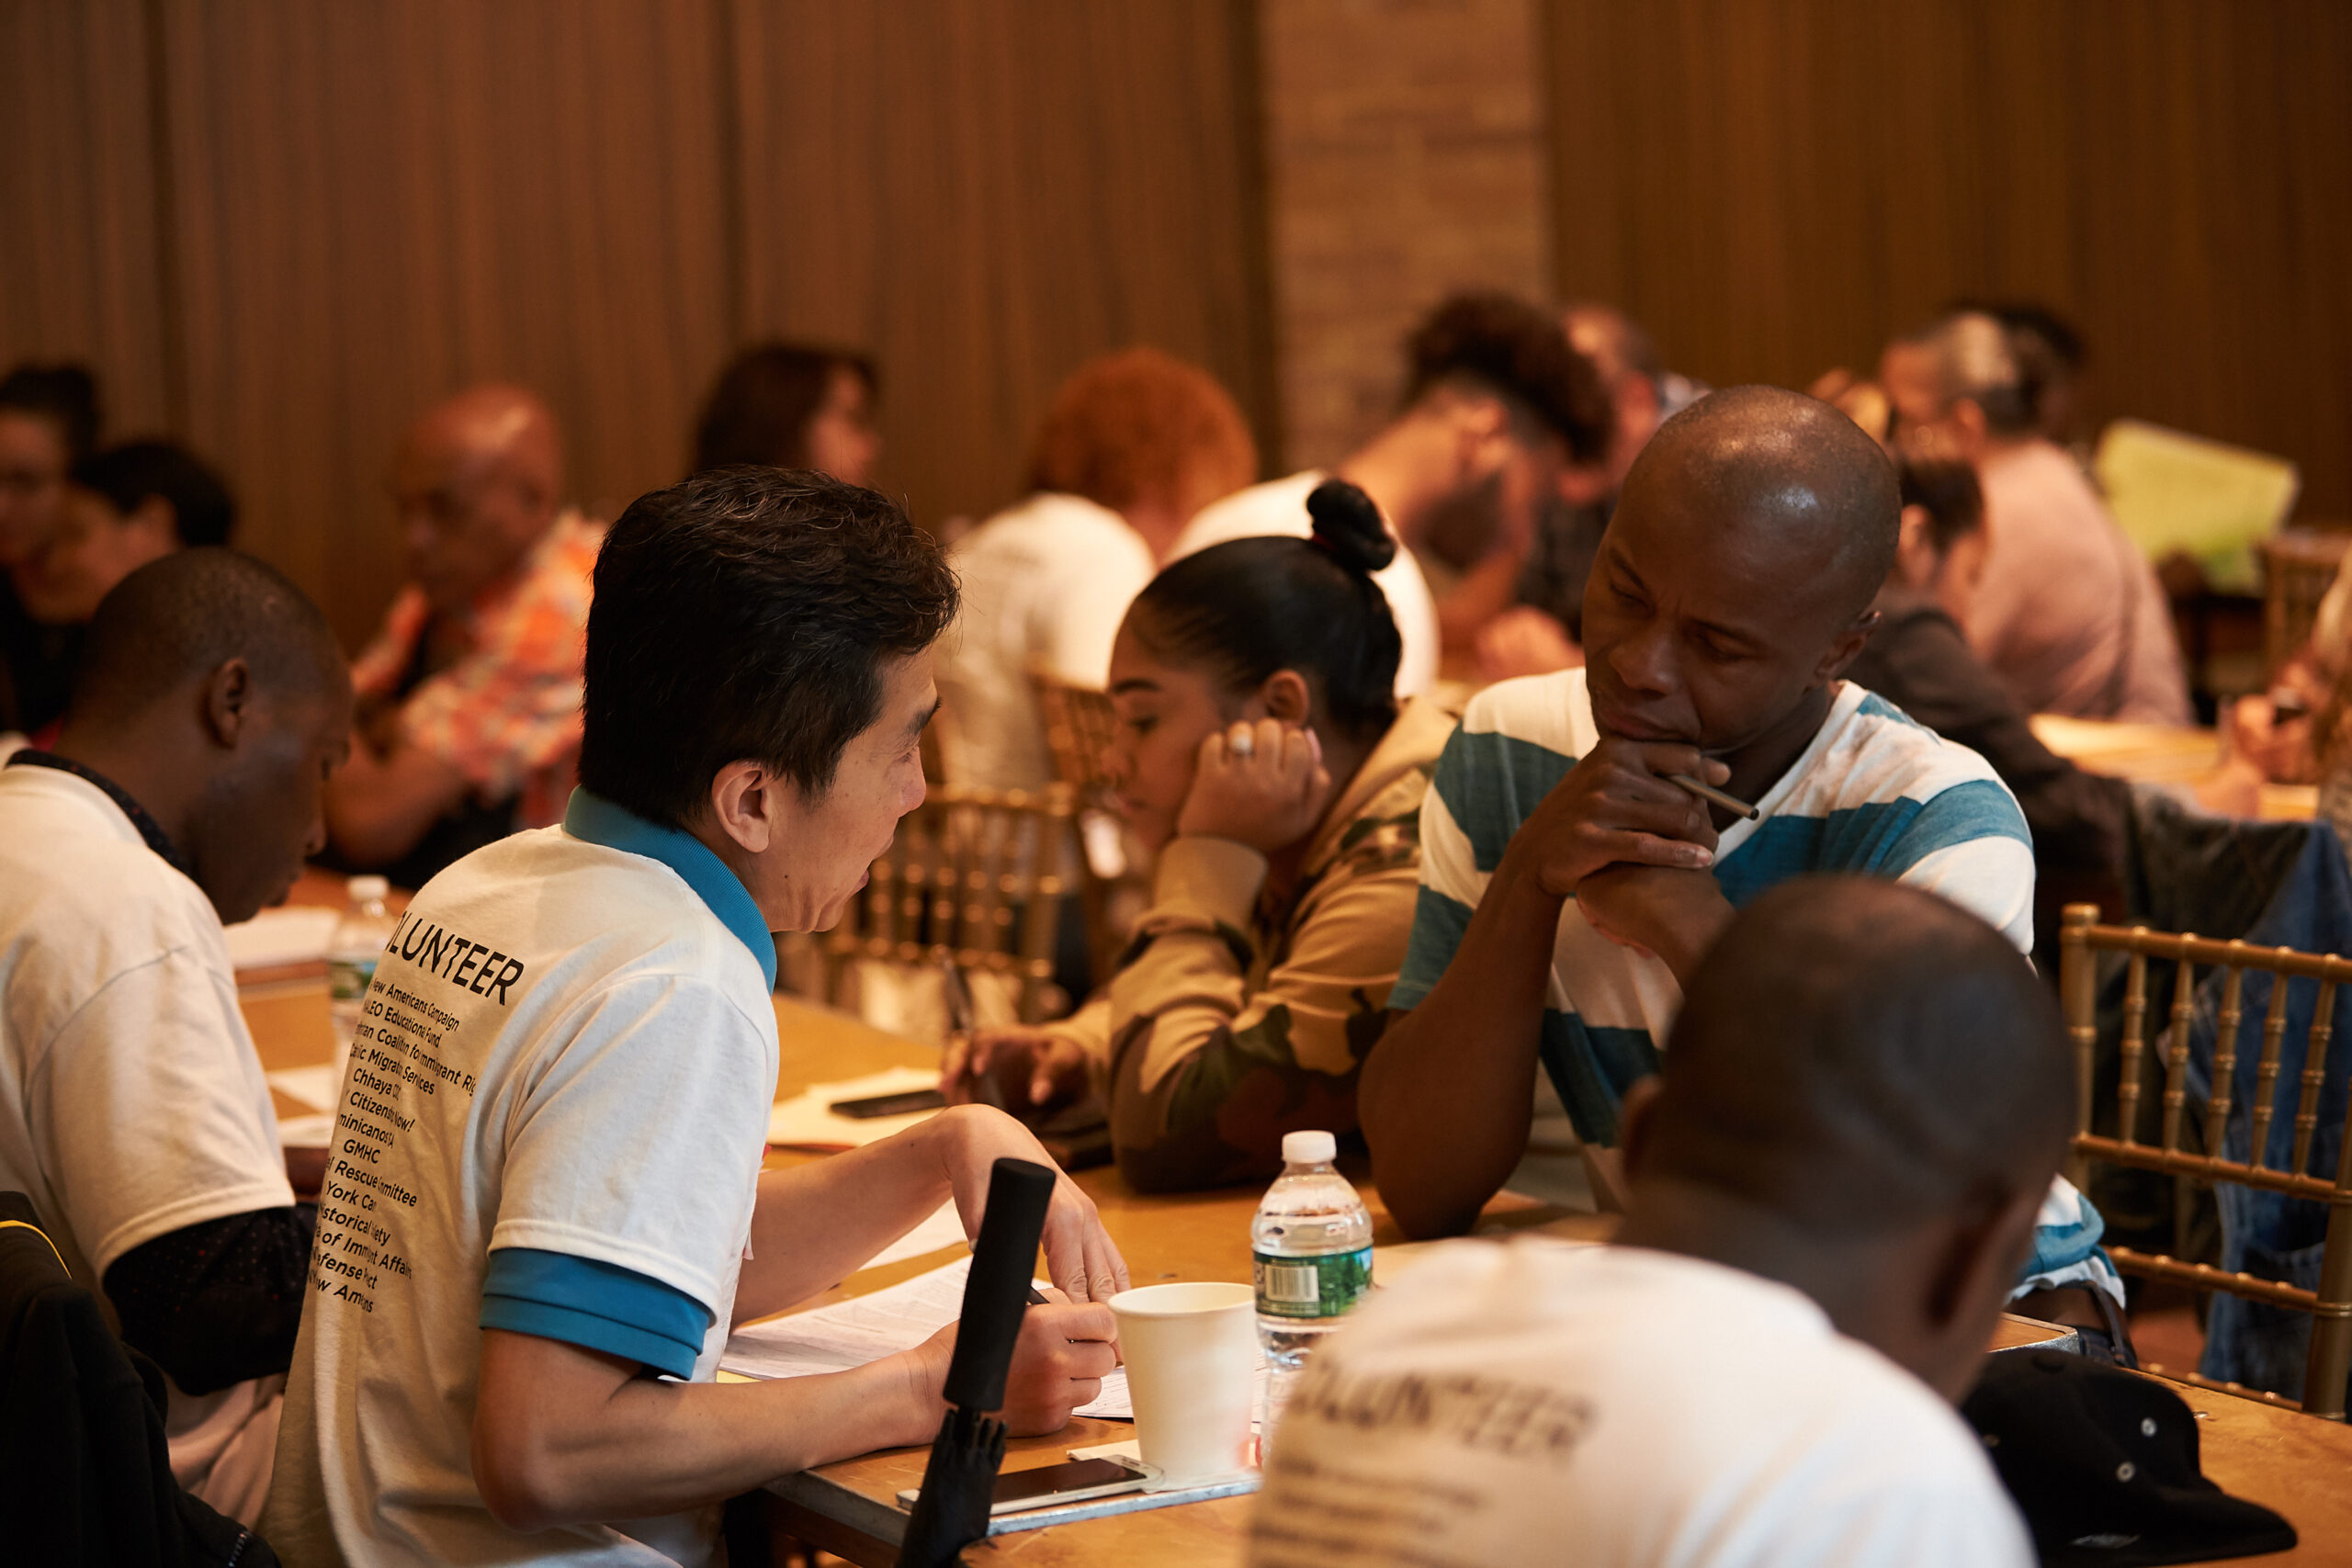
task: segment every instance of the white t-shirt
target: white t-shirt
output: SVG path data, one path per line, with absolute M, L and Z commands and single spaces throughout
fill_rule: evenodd
M 148 847 L 128 816 L 94 783 L 55 768 L 0 767 L 0 1186 L 27 1193 L 74 1279 L 104 1300 L 103 1276 L 120 1257 L 142 1244 L 204 1222 L 292 1204 L 267 1084 L 237 1004 L 233 974 L 218 915 L 199 886 Z M 166 1421 L 175 1471 L 184 1484 L 232 1513 L 243 1501 L 206 1489 L 212 1472 L 257 1423 L 262 1445 L 277 1412 L 276 1377 L 242 1382 L 198 1398 L 174 1390 Z
M 944 721 L 940 728 L 943 762 L 949 784 L 989 790 L 1039 789 L 1057 776 L 1028 676 L 1038 667 L 1068 683 L 1099 690 L 1106 684 L 1113 644 L 1127 607 L 1156 573 L 1150 548 L 1117 513 L 1080 497 L 1043 491 L 989 519 L 957 543 L 949 557 L 962 584 L 962 608 L 938 671 Z
M 1171 561 L 1229 540 L 1264 536 L 1312 536 L 1312 524 L 1306 509 L 1306 497 L 1330 475 L 1321 470 L 1311 470 L 1245 489 L 1201 509 L 1185 526 L 1169 555 Z M 1440 666 L 1441 635 L 1434 597 L 1412 552 L 1400 543 L 1395 560 L 1374 576 L 1387 599 L 1403 644 L 1394 691 L 1400 699 L 1421 694 L 1436 681 Z
M 1931 1389 L 1869 1348 L 1838 1335 L 1816 1304 L 1793 1289 L 1709 1262 L 1638 1248 L 1457 1241 L 1433 1252 L 1320 1347 L 1272 1439 L 1269 1468 L 1252 1520 L 1254 1568 L 1562 1562 L 1590 1568 L 2025 1568 L 2036 1561 L 2020 1521 L 1970 1428 Z
M 707 1561 L 715 1541 L 716 1510 L 517 1536 L 490 1516 L 473 1483 L 470 1456 L 486 1280 L 493 1248 L 530 1249 L 626 1271 L 689 1298 L 709 1314 L 691 1376 L 709 1381 L 727 1336 L 777 1073 L 777 1040 L 767 976 L 752 950 L 679 872 L 658 859 L 581 840 L 560 826 L 515 835 L 464 858 L 421 890 L 379 962 L 346 1077 L 312 1263 L 312 1296 L 296 1350 L 265 1534 L 288 1564 L 538 1562 L 651 1565 Z

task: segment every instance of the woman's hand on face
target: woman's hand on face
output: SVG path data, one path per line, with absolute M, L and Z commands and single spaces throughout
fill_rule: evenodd
M 1310 728 L 1286 727 L 1270 718 L 1236 724 L 1204 738 L 1198 753 L 1193 781 L 1177 818 L 1178 834 L 1225 838 L 1269 855 L 1307 836 L 1320 818 L 1331 784 L 1316 733 Z

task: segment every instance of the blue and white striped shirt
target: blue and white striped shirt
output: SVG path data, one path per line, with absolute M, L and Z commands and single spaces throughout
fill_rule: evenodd
M 1758 804 L 1762 818 L 1736 823 L 1720 836 L 1715 873 L 1730 903 L 1741 908 L 1776 884 L 1805 874 L 1845 873 L 1893 877 L 1944 895 L 1997 927 L 2023 952 L 2031 948 L 2034 866 L 2030 831 L 2014 797 L 1976 752 L 1942 739 L 1879 697 L 1849 682 L 1838 687 L 1827 719 L 1805 750 Z M 1408 1010 L 1426 997 L 1448 964 L 1511 836 L 1598 737 L 1582 669 L 1498 683 L 1477 695 L 1444 751 L 1423 809 L 1421 885 L 1408 954 L 1389 1005 Z M 1591 929 L 1572 898 L 1561 914 L 1542 1027 L 1541 1058 L 1582 1139 L 1613 1144 L 1623 1091 L 1651 1071 L 1682 997 L 1664 962 L 1616 944 Z

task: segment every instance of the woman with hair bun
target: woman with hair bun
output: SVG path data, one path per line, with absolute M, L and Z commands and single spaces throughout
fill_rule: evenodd
M 1311 494 L 1312 538 L 1261 536 L 1214 546 L 1162 570 L 1130 606 L 1114 641 L 1108 688 L 1121 724 L 1115 763 L 1124 811 L 1135 834 L 1158 852 L 1154 894 L 1119 971 L 1077 1015 L 1051 1026 L 982 1031 L 949 1055 L 943 1085 L 951 1099 L 971 1099 L 975 1077 L 992 1077 L 1010 1104 L 1040 1108 L 1095 1089 L 1105 1100 L 1119 1168 L 1139 1190 L 1170 1190 L 1264 1179 L 1279 1168 L 1282 1134 L 1300 1128 L 1353 1131 L 1356 1070 L 1384 1027 L 1385 998 L 1401 965 L 1418 890 L 1419 807 L 1453 718 L 1423 698 L 1399 705 L 1392 694 L 1401 640 L 1374 574 L 1396 549 L 1371 501 L 1351 483 L 1331 479 Z

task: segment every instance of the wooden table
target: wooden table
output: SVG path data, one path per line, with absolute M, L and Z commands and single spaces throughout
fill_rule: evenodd
M 2203 783 L 2219 773 L 2224 754 L 2219 731 L 2202 727 L 2088 720 L 2045 714 L 2033 716 L 2030 728 L 2046 747 L 2088 772 L 2141 782 L 2192 785 Z M 2317 814 L 2317 787 L 2265 784 L 2261 788 L 2259 816 L 2265 820 L 2308 820 Z
M 1079 1174 L 1140 1285 L 1178 1279 L 1246 1280 L 1251 1276 L 1248 1223 L 1260 1195 L 1243 1189 L 1182 1196 L 1139 1196 L 1105 1168 Z M 1238 1495 L 995 1537 L 966 1552 L 970 1562 L 1017 1561 L 1028 1568 L 1085 1563 L 1240 1563 L 1251 1499 Z M 778 1528 L 862 1564 L 888 1565 L 896 1559 L 899 1490 L 919 1483 L 927 1451 L 916 1447 L 865 1455 L 777 1483 L 775 1508 Z M 780 997 L 775 1001 L 781 1043 L 778 1098 L 794 1096 L 814 1083 L 852 1077 L 887 1068 L 935 1065 L 937 1049 L 882 1032 L 840 1012 Z M 240 995 L 261 1059 L 268 1069 L 323 1063 L 333 1053 L 323 978 L 311 976 L 246 986 Z M 1507 1193 L 1487 1207 L 1481 1234 L 1534 1233 L 1586 1240 L 1607 1240 L 1614 1219 L 1572 1213 Z M 1132 1424 L 1080 1418 L 1050 1437 L 1016 1439 L 1009 1446 L 1007 1471 L 1057 1462 L 1069 1449 L 1123 1440 L 1133 1436 Z M 858 1273 L 797 1311 L 878 1290 L 953 1260 L 959 1249 L 949 1249 Z M 1993 1338 L 1996 1350 L 2048 1343 L 2065 1331 L 2021 1318 L 2006 1318 Z M 1367 1179 L 1353 1171 L 1375 1216 L 1375 1244 L 1385 1247 L 1403 1241 Z M 771 1150 L 772 1165 L 823 1156 Z M 2249 1405 L 2256 1420 L 2281 1413 Z M 281 1100 L 282 1113 L 304 1110 Z

